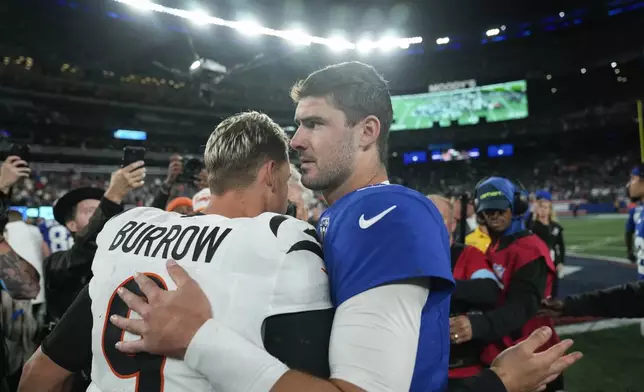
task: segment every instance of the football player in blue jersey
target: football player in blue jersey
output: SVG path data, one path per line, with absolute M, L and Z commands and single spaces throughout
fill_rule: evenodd
M 449 237 L 439 211 L 425 196 L 406 188 L 389 184 L 386 168 L 388 133 L 393 118 L 391 101 L 386 81 L 370 66 L 355 61 L 327 67 L 312 74 L 293 88 L 291 95 L 297 106 L 295 117 L 298 129 L 291 141 L 291 147 L 300 153 L 303 186 L 322 191 L 330 206 L 320 219 L 317 232 L 323 243 L 326 268 L 330 281 L 332 301 L 336 308 L 329 351 L 331 379 L 321 379 L 293 370 L 221 325 L 207 311 L 186 310 L 170 305 L 175 299 L 197 295 L 194 287 L 171 293 L 158 291 L 144 279 L 137 279 L 149 302 L 136 301 L 131 293 L 123 290 L 120 294 L 132 309 L 143 316 L 143 320 L 111 319 L 117 326 L 142 336 L 140 341 L 118 343 L 119 350 L 130 353 L 141 351 L 181 358 L 207 376 L 217 391 L 224 392 L 217 380 L 236 378 L 255 381 L 248 390 L 281 392 L 298 391 L 417 391 L 438 392 L 446 389 L 450 340 L 449 331 L 449 304 L 453 281 L 450 262 Z M 539 387 L 543 381 L 524 375 L 487 371 L 479 379 L 480 384 L 472 391 L 528 391 L 523 386 Z M 172 336 L 167 317 L 181 320 L 181 337 Z
M 642 202 L 642 197 L 637 197 L 637 189 L 631 190 L 631 184 L 639 183 L 643 173 L 640 172 L 640 167 L 638 166 L 631 171 L 631 178 L 635 177 L 635 180 L 631 179 L 627 186 L 627 192 L 631 201 L 635 204 L 629 211 L 625 229 L 625 241 L 628 259 L 633 263 L 637 262 L 637 259 L 634 247 L 636 228 L 638 224 L 642 221 L 644 209 L 644 205 Z M 635 196 L 631 195 L 634 191 Z
M 632 170 L 630 180 L 627 186 L 629 197 L 633 200 L 637 200 L 637 205 L 629 211 L 629 218 L 626 224 L 626 241 L 629 258 L 637 262 L 638 268 L 638 276 L 640 280 L 644 280 L 644 220 L 642 202 L 644 198 L 644 164 L 636 167 Z

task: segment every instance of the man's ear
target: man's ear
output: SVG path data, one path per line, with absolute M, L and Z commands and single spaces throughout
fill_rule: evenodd
M 380 135 L 381 125 L 379 120 L 375 115 L 370 115 L 361 121 L 362 126 L 360 136 L 359 146 L 363 148 L 367 148 L 371 145 L 375 145 Z
M 278 175 L 279 165 L 277 165 L 275 161 L 270 160 L 265 163 L 263 169 L 264 173 L 264 179 L 265 183 L 270 189 L 275 190 L 278 179 Z

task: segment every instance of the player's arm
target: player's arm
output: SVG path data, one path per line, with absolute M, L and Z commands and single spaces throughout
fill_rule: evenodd
M 273 238 L 277 251 L 276 257 L 281 258 L 276 274 L 273 292 L 270 305 L 272 314 L 264 321 L 263 330 L 264 346 L 269 353 L 291 368 L 325 378 L 329 378 L 329 344 L 334 314 L 334 309 L 330 299 L 328 277 L 325 271 L 322 256 L 322 247 L 318 240 L 314 227 L 304 221 L 281 215 L 273 215 L 270 219 L 268 236 Z
M 565 298 L 563 302 L 563 315 L 570 316 L 589 316 L 619 318 L 639 318 L 644 317 L 644 281 L 591 292 L 572 296 Z
M 4 288 L 13 299 L 31 299 L 36 298 L 41 288 L 39 282 L 40 276 L 35 267 L 21 257 L 10 247 L 6 241 L 0 242 L 0 282 Z
M 467 269 L 469 280 L 456 280 L 455 288 L 452 294 L 452 301 L 457 301 L 480 306 L 493 307 L 498 303 L 498 299 L 500 292 L 500 283 L 490 267 L 483 253 L 475 247 L 466 247 L 460 257 L 465 257 L 464 261 L 467 265 Z
M 62 391 L 66 382 L 74 373 L 90 367 L 91 361 L 91 335 L 92 325 L 91 302 L 87 285 L 80 293 L 74 302 L 64 315 L 53 331 L 43 342 L 41 346 L 32 356 L 24 366 L 19 386 L 18 392 L 41 391 L 53 392 Z
M 471 322 L 473 339 L 477 339 L 488 342 L 499 339 L 520 328 L 537 313 L 546 287 L 548 268 L 545 260 L 541 257 L 533 261 L 526 263 L 515 272 L 509 284 L 508 291 L 504 304 L 498 308 L 486 313 L 468 316 Z

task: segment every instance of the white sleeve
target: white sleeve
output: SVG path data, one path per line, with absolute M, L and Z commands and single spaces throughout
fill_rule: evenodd
M 221 392 L 264 392 L 269 391 L 282 375 L 288 371 L 288 367 L 272 356 L 263 349 L 253 344 L 229 328 L 210 318 L 197 332 L 190 343 L 185 355 L 184 361 L 190 367 L 205 376 L 214 390 Z
M 329 358 L 330 362 L 331 378 L 343 380 L 370 392 L 409 391 L 414 370 L 420 332 L 421 314 L 429 293 L 428 283 L 416 280 L 376 287 L 353 297 L 344 302 L 336 311 L 331 337 Z

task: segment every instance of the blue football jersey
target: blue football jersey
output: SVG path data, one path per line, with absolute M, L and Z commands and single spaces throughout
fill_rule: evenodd
M 638 267 L 638 277 L 640 280 L 644 280 L 644 215 L 643 217 L 644 210 L 644 206 L 640 203 L 629 210 L 629 215 L 626 224 L 626 232 L 634 232 L 635 237 L 634 240 L 634 252 L 637 259 Z
M 74 242 L 71 234 L 64 225 L 60 225 L 56 220 L 47 220 L 38 225 L 44 240 L 47 244 L 52 253 L 69 250 Z
M 334 306 L 338 306 L 348 299 L 372 288 L 388 283 L 412 278 L 425 277 L 430 278 L 430 293 L 422 314 L 416 362 L 410 392 L 437 392 L 446 389 L 450 341 L 449 336 L 449 312 L 450 294 L 454 285 L 450 261 L 449 238 L 443 219 L 436 207 L 422 194 L 398 185 L 381 184 L 360 189 L 343 197 L 327 209 L 318 222 L 318 234 L 323 243 L 324 257 L 331 288 L 331 296 Z

